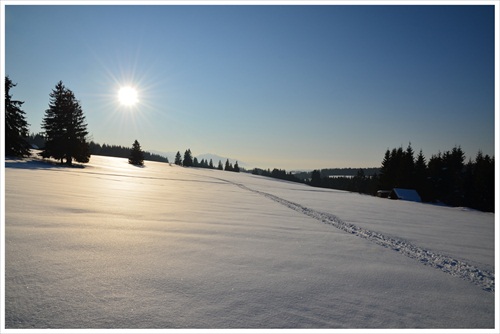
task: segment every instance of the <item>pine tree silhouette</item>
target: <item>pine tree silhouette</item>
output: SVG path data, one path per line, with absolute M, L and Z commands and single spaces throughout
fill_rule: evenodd
M 183 163 L 181 155 L 179 151 L 176 154 L 174 163 L 177 165 L 182 166 L 182 162 Z
M 28 124 L 25 118 L 25 112 L 20 108 L 24 102 L 20 101 L 12 100 L 12 95 L 10 95 L 10 89 L 16 86 L 7 75 L 5 78 L 5 154 L 9 156 L 17 156 L 21 157 L 30 155 L 29 146 L 25 138 L 28 138 Z
M 45 116 L 43 120 L 42 127 L 45 131 L 46 139 L 45 149 L 39 154 L 45 158 L 52 157 L 62 162 L 66 159 L 66 165 L 72 165 L 73 157 L 77 162 L 88 163 L 90 156 L 90 152 L 86 137 L 88 135 L 87 126 L 83 112 L 79 102 L 75 97 L 72 91 L 66 88 L 60 80 L 50 95 L 49 109 L 45 110 Z
M 232 171 L 233 169 L 232 163 L 231 165 L 229 161 L 227 158 L 224 169 L 226 171 Z
M 188 167 L 192 167 L 193 165 L 193 159 L 192 154 L 190 149 L 186 150 L 184 155 L 183 166 Z
M 132 148 L 130 152 L 130 156 L 128 162 L 133 165 L 139 166 L 143 166 L 144 164 L 144 152 L 143 152 L 139 143 L 136 139 L 132 146 Z

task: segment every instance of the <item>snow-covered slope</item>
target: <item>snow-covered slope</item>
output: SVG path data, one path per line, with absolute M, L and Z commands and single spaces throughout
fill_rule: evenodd
M 125 159 L 94 156 L 85 168 L 64 168 L 33 161 L 6 160 L 5 265 L 5 328 L 490 328 L 495 328 L 494 255 L 494 214 L 384 199 L 339 191 L 322 189 L 247 174 L 179 167 L 161 163 L 147 162 L 145 168 L 130 166 Z

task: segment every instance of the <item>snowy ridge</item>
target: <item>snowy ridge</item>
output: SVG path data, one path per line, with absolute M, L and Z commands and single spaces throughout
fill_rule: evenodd
M 494 293 L 495 289 L 494 276 L 494 272 L 480 269 L 463 261 L 458 260 L 442 254 L 435 253 L 412 244 L 406 241 L 386 236 L 380 233 L 368 230 L 343 221 L 338 217 L 332 214 L 316 211 L 298 204 L 268 193 L 252 189 L 244 185 L 225 180 L 243 189 L 266 197 L 293 210 L 335 227 L 346 232 L 371 241 L 384 247 L 389 248 L 417 261 L 425 265 L 429 265 L 453 276 L 458 277 L 471 282 L 486 291 Z

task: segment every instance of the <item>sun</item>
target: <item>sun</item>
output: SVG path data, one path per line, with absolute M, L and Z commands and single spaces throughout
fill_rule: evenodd
M 137 91 L 135 88 L 128 86 L 124 86 L 126 87 L 122 87 L 119 89 L 118 96 L 119 102 L 123 105 L 127 106 L 131 106 L 135 105 L 138 101 L 138 96 Z

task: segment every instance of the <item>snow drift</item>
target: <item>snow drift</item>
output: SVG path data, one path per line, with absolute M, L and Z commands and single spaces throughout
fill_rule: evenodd
M 475 211 L 390 200 L 333 190 L 323 189 L 246 174 L 178 167 L 163 163 L 147 162 L 144 169 L 128 165 L 126 159 L 94 156 L 85 168 L 67 168 L 31 160 L 7 160 L 5 171 L 5 328 L 488 328 L 495 329 L 494 255 L 495 241 L 494 215 Z

